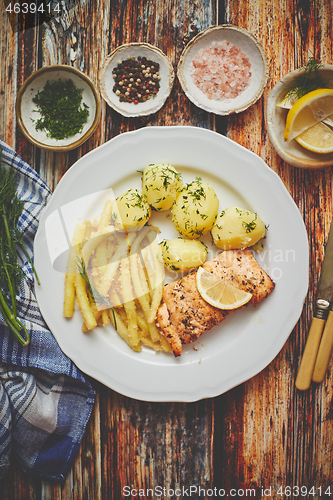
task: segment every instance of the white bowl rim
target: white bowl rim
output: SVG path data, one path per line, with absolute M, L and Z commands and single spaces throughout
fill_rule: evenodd
M 284 161 L 292 166 L 299 168 L 312 169 L 322 169 L 333 165 L 333 153 L 329 157 L 323 154 L 308 152 L 309 157 L 306 159 L 286 151 L 283 147 L 283 141 L 278 134 L 274 125 L 275 109 L 276 102 L 280 102 L 285 87 L 290 81 L 301 73 L 305 71 L 304 67 L 294 70 L 285 75 L 282 79 L 278 81 L 269 94 L 266 104 L 265 116 L 267 132 L 270 140 L 275 150 Z M 333 78 L 333 65 L 324 63 L 320 65 L 319 71 L 332 72 L 332 80 Z M 299 147 L 305 157 L 307 150 L 299 146 Z
M 99 94 L 95 85 L 88 75 L 69 65 L 60 64 L 58 65 L 53 65 L 45 66 L 33 72 L 23 83 L 18 92 L 15 109 L 16 109 L 16 118 L 22 132 L 29 141 L 36 146 L 42 149 L 58 152 L 68 151 L 76 148 L 82 144 L 93 134 L 97 127 L 101 116 L 101 100 Z M 37 78 L 44 73 L 50 72 L 54 72 L 57 71 L 68 71 L 69 73 L 73 73 L 87 83 L 90 88 L 95 99 L 95 118 L 90 128 L 79 138 L 67 145 L 61 146 L 48 145 L 41 142 L 32 137 L 26 127 L 22 119 L 21 112 L 21 105 L 23 96 L 29 85 Z
M 269 78 L 269 67 L 266 54 L 262 45 L 255 36 L 244 28 L 230 24 L 221 24 L 219 25 L 211 26 L 200 32 L 190 40 L 184 49 L 180 57 L 177 68 L 177 76 L 183 90 L 189 99 L 197 106 L 209 112 L 220 115 L 227 115 L 235 113 L 239 113 L 247 109 L 260 99 L 263 93 Z M 184 63 L 189 52 L 197 42 L 203 39 L 212 32 L 217 31 L 226 31 L 226 30 L 238 32 L 250 39 L 258 51 L 263 63 L 263 71 L 259 88 L 257 90 L 253 96 L 241 105 L 230 110 L 213 110 L 200 103 L 189 93 L 186 80 L 182 70 Z
M 103 98 L 108 105 L 122 115 L 126 117 L 133 117 L 146 116 L 155 113 L 161 109 L 165 103 L 166 100 L 169 96 L 173 86 L 175 76 L 172 64 L 167 55 L 159 48 L 147 42 L 129 42 L 116 47 L 110 54 L 108 54 L 103 63 L 101 68 L 99 85 L 100 91 Z M 153 100 L 150 101 L 152 105 L 144 111 L 138 111 L 134 107 L 133 112 L 129 112 L 122 107 L 120 101 L 118 105 L 110 99 L 106 87 L 105 78 L 107 69 L 110 64 L 121 52 L 126 51 L 132 47 L 141 47 L 146 50 L 157 54 L 165 63 L 168 73 L 168 90 L 159 100 L 158 105 L 153 105 L 155 104 Z

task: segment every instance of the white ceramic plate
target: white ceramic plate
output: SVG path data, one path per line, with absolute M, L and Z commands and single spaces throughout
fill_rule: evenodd
M 221 135 L 208 130 L 192 127 L 147 127 L 136 131 L 122 134 L 79 159 L 62 178 L 43 214 L 35 240 L 35 262 L 41 282 L 41 287 L 36 286 L 36 293 L 41 312 L 62 349 L 81 370 L 114 390 L 127 396 L 146 401 L 192 401 L 219 395 L 254 376 L 273 360 L 286 341 L 301 313 L 308 286 L 308 241 L 304 225 L 298 209 L 280 179 L 259 157 Z M 70 233 L 77 222 L 77 214 L 71 208 L 78 199 L 89 200 L 89 195 L 112 188 L 115 197 L 131 187 L 141 188 L 140 170 L 154 162 L 169 162 L 179 169 L 186 183 L 198 176 L 212 184 L 219 198 L 221 210 L 232 204 L 255 210 L 269 227 L 264 251 L 256 255 L 258 261 L 276 283 L 276 289 L 257 306 L 236 311 L 219 325 L 203 335 L 195 343 L 185 346 L 181 358 L 174 358 L 172 354 L 158 353 L 144 348 L 141 353 L 135 353 L 122 341 L 112 327 L 100 327 L 87 334 L 81 332 L 82 319 L 78 311 L 70 321 L 62 316 L 64 274 L 54 269 L 48 247 L 49 227 L 57 235 L 56 217 L 60 212 Z M 173 225 L 165 213 L 154 213 L 151 223 L 159 225 L 163 238 L 178 237 Z M 210 257 L 217 254 L 217 249 L 209 243 Z M 92 204 L 92 211 L 100 212 L 95 200 Z

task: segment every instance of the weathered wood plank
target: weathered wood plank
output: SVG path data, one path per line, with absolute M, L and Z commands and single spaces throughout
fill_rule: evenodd
M 264 46 L 270 65 L 270 79 L 263 97 L 254 107 L 237 116 L 231 116 L 228 120 L 227 136 L 261 156 L 282 179 L 297 204 L 306 224 L 310 245 L 310 291 L 300 320 L 283 349 L 273 362 L 258 375 L 238 388 L 217 399 L 216 422 L 220 414 L 224 419 L 223 446 L 215 462 L 215 470 L 219 469 L 224 471 L 221 484 L 246 488 L 252 485 L 259 494 L 261 486 L 270 487 L 276 491 L 279 486 L 294 485 L 322 486 L 330 484 L 332 477 L 332 457 L 328 458 L 332 445 L 332 422 L 331 418 L 332 396 L 327 389 L 332 383 L 331 369 L 324 384 L 303 394 L 296 390 L 294 384 L 312 313 L 312 305 L 332 213 L 332 172 L 330 168 L 319 172 L 296 169 L 284 163 L 274 151 L 266 133 L 264 119 L 264 106 L 269 92 L 280 78 L 290 71 L 306 63 L 311 54 L 325 62 L 331 62 L 328 58 L 332 51 L 332 39 L 326 35 L 332 30 L 331 2 L 298 2 L 294 5 L 287 1 L 256 3 L 241 0 L 226 2 L 226 21 L 246 28 L 258 38 Z
M 41 66 L 56 64 L 65 64 L 70 65 L 86 73 L 98 87 L 99 75 L 102 62 L 107 54 L 108 30 L 108 24 L 110 9 L 110 2 L 106 0 L 99 0 L 95 2 L 76 2 L 73 8 L 65 12 L 58 18 L 54 18 L 44 26 L 42 35 L 43 39 L 41 59 Z M 42 150 L 38 167 L 41 176 L 46 179 L 49 186 L 54 189 L 61 177 L 76 160 L 104 142 L 105 114 L 106 106 L 103 101 L 101 119 L 97 129 L 90 139 L 80 147 L 67 153 L 49 153 Z M 76 41 L 74 44 L 74 36 Z
M 97 383 L 97 400 L 81 446 L 81 451 L 63 486 L 54 485 L 44 482 L 30 485 L 30 479 L 20 477 L 19 486 L 26 490 L 32 489 L 37 497 L 49 500 L 64 498 L 121 498 L 123 486 L 130 485 L 137 487 L 154 487 L 159 484 L 168 487 L 193 483 L 209 486 L 213 484 L 212 460 L 213 434 L 213 401 L 209 400 L 191 404 L 150 404 L 123 397 Z M 59 20 L 54 19 L 34 33 L 37 38 L 31 41 L 26 33 L 22 34 L 21 66 L 15 65 L 22 81 L 37 67 L 52 64 L 70 64 L 70 43 L 72 33 L 78 38 L 76 59 L 73 64 L 86 73 L 97 83 L 101 65 L 105 56 L 119 44 L 135 40 L 147 41 L 160 47 L 171 59 L 175 67 L 183 47 L 183 40 L 193 22 L 202 30 L 216 21 L 216 5 L 214 0 L 193 3 L 189 1 L 127 1 L 87 0 L 78 3 Z M 172 94 L 161 111 L 150 117 L 135 120 L 125 119 L 103 104 L 101 124 L 93 137 L 79 149 L 66 154 L 57 154 L 44 151 L 37 151 L 20 136 L 16 135 L 16 144 L 28 157 L 52 189 L 74 161 L 85 153 L 117 134 L 143 126 L 155 125 L 189 124 L 212 128 L 214 124 L 212 117 L 192 106 L 180 90 L 180 83 L 176 82 Z M 31 67 L 31 54 L 23 51 L 26 38 L 31 45 L 31 51 L 41 47 L 41 52 Z M 20 492 L 16 498 L 24 498 L 26 493 Z M 12 499 L 10 490 L 7 497 Z
M 147 41 L 160 47 L 170 58 L 175 68 L 183 47 L 183 40 L 193 22 L 200 31 L 218 20 L 245 27 L 263 43 L 270 65 L 270 80 L 260 101 L 244 113 L 216 120 L 218 130 L 262 157 L 281 178 L 294 199 L 306 223 L 310 246 L 310 289 L 302 316 L 282 351 L 268 367 L 255 377 L 218 398 L 191 404 L 151 404 L 126 398 L 97 383 L 97 400 L 75 463 L 64 485 L 54 485 L 26 477 L 14 459 L 8 476 L 0 487 L 3 500 L 98 499 L 102 498 L 120 500 L 125 485 L 135 488 L 153 488 L 158 485 L 170 488 L 195 484 L 207 487 L 255 489 L 257 498 L 261 498 L 261 488 L 300 485 L 324 487 L 332 483 L 333 404 L 332 400 L 333 366 L 331 362 L 325 382 L 303 394 L 296 391 L 294 384 L 313 309 L 313 301 L 332 214 L 332 168 L 317 172 L 296 169 L 283 162 L 271 146 L 266 132 L 264 114 L 268 93 L 282 76 L 305 63 L 311 54 L 330 64 L 332 56 L 333 7 L 330 0 L 307 1 L 269 0 L 265 2 L 244 0 L 222 0 L 218 12 L 215 0 L 192 2 L 188 0 L 137 0 L 86 0 L 79 2 L 58 21 L 54 19 L 43 27 L 17 33 L 10 28 L 8 17 L 0 17 L 0 53 L 2 57 L 0 124 L 5 140 L 39 171 L 52 189 L 77 158 L 119 133 L 150 125 L 192 125 L 214 128 L 215 118 L 193 106 L 184 96 L 176 79 L 171 95 L 162 110 L 154 115 L 140 119 L 125 119 L 103 104 L 101 122 L 93 137 L 77 150 L 61 155 L 38 150 L 27 142 L 17 128 L 14 116 L 15 99 L 19 86 L 40 65 L 70 63 L 70 35 L 76 33 L 78 41 L 75 66 L 88 74 L 96 83 L 103 58 L 118 45 L 132 41 Z M 284 494 L 274 498 L 290 498 Z
M 212 424 L 210 406 L 207 402 L 184 404 L 155 403 L 151 404 L 137 401 L 114 394 L 112 398 L 104 397 L 101 410 L 102 420 L 110 423 L 112 432 L 105 427 L 105 436 L 102 432 L 103 451 L 102 460 L 104 467 L 103 478 L 111 483 L 103 485 L 113 498 L 120 498 L 124 493 L 126 486 L 136 489 L 152 489 L 162 485 L 166 490 L 180 488 L 184 485 L 197 484 L 207 488 L 211 486 L 213 477 L 211 473 L 212 453 L 211 441 L 212 437 Z M 166 494 L 160 498 L 170 497 Z
M 213 484 L 212 459 L 212 401 L 201 401 L 192 405 L 176 404 L 151 404 L 137 401 L 114 394 L 110 398 L 106 397 L 100 398 L 103 403 L 101 409 L 102 421 L 111 422 L 111 431 L 107 428 L 101 431 L 105 433 L 103 456 L 104 472 L 103 476 L 108 483 L 103 484 L 103 491 L 112 498 L 121 498 L 124 486 L 131 486 L 136 489 L 145 488 L 153 488 L 161 484 L 167 488 L 172 488 L 184 484 L 199 484 L 208 486 Z M 146 41 L 161 48 L 168 55 L 176 70 L 176 64 L 183 47 L 183 39 L 194 20 L 201 30 L 214 22 L 216 7 L 213 2 L 204 2 L 205 8 L 201 10 L 201 2 L 178 1 L 168 2 L 148 2 L 112 2 L 109 52 L 120 44 L 135 41 Z M 171 94 L 162 110 L 154 115 L 135 120 L 120 118 L 118 114 L 109 108 L 106 112 L 106 140 L 119 133 L 145 126 L 156 125 L 197 125 L 211 128 L 213 124 L 211 117 L 192 106 L 181 91 L 177 79 Z M 200 429 L 200 437 L 196 429 Z M 160 498 L 169 498 L 164 495 Z
M 8 144 L 15 147 L 16 137 L 16 125 L 15 106 L 17 91 L 23 82 L 36 67 L 37 63 L 35 48 L 39 45 L 37 44 L 39 30 L 37 26 L 35 30 L 25 30 L 24 18 L 17 24 L 14 17 L 4 13 L 1 17 L 0 23 L 1 29 L 1 55 L 2 59 L 1 76 L 1 98 L 3 110 L 1 126 L 4 132 L 4 137 Z M 32 148 L 28 143 L 20 152 L 24 153 L 30 160 Z

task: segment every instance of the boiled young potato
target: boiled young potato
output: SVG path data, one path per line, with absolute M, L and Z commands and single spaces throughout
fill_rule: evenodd
M 211 185 L 203 182 L 198 177 L 196 180 L 184 186 L 181 190 L 172 208 L 172 220 L 178 232 L 182 235 L 192 239 L 196 239 L 203 235 L 211 229 L 217 217 L 219 202 L 215 192 Z
M 161 247 L 163 260 L 164 264 L 168 269 L 179 272 L 198 267 L 204 263 L 207 257 L 208 253 L 207 247 L 199 241 L 193 240 L 188 240 L 181 238 L 162 241 L 160 245 Z
M 137 189 L 129 189 L 129 190 L 117 198 L 111 216 L 115 226 L 122 230 L 128 231 L 135 230 L 145 225 L 151 214 L 151 209 L 145 196 Z
M 162 164 L 152 164 L 144 169 L 142 179 L 142 190 L 152 208 L 158 211 L 162 211 L 169 210 L 172 206 L 183 184 L 182 181 L 181 176 L 172 165 L 160 163 Z
M 225 250 L 230 249 L 241 249 L 252 246 L 260 240 L 265 234 L 265 230 L 266 230 L 264 222 L 260 219 L 256 213 L 234 206 L 232 206 L 221 212 L 218 216 L 211 232 L 214 242 L 218 247 Z

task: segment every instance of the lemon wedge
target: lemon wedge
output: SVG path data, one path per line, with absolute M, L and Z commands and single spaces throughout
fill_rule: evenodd
M 274 105 L 278 108 L 287 109 L 291 109 L 295 103 L 298 99 L 297 95 L 295 93 L 293 96 L 289 97 L 290 92 L 288 92 L 288 93 L 284 99 L 276 104 Z M 333 115 L 326 117 L 322 122 L 325 123 L 331 127 L 333 127 Z
M 324 154 L 333 152 L 333 130 L 322 122 L 320 122 L 310 127 L 300 134 L 295 139 L 299 144 L 308 150 L 312 151 L 312 152 Z
M 295 94 L 289 97 L 290 92 L 289 92 L 282 101 L 276 104 L 275 106 L 284 109 L 289 110 L 297 101 L 299 99 L 297 95 Z M 333 127 L 333 114 L 321 121 L 324 123 L 332 127 Z
M 288 113 L 284 135 L 284 140 L 288 142 L 296 137 L 310 127 L 325 119 L 333 113 L 333 89 L 317 89 L 317 90 L 310 92 L 299 99 L 291 108 Z
M 292 106 L 297 102 L 298 98 L 297 94 L 291 95 L 291 91 L 287 93 L 284 99 L 280 102 L 276 104 L 276 106 L 285 109 L 291 109 Z
M 199 266 L 196 277 L 196 282 L 198 290 L 203 299 L 211 305 L 217 308 L 229 310 L 238 308 L 249 302 L 252 297 L 252 294 L 237 288 L 227 283 L 220 278 L 209 272 L 200 267 Z

